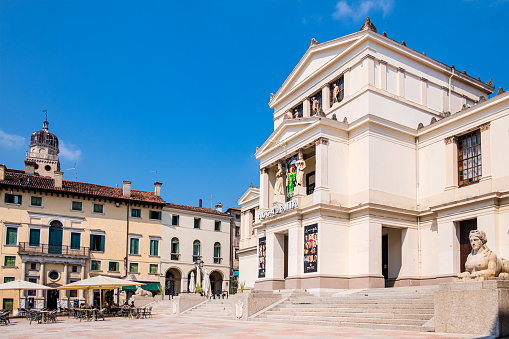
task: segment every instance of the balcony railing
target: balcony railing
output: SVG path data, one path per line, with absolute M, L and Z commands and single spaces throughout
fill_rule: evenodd
M 41 255 L 46 256 L 61 256 L 83 258 L 90 258 L 90 252 L 88 247 L 71 248 L 70 246 L 59 245 L 55 246 L 56 245 L 41 244 L 38 246 L 30 246 L 28 242 L 20 242 L 18 248 L 18 253 L 21 254 Z
M 58 156 L 49 154 L 44 154 L 32 152 L 27 151 L 26 154 L 27 158 L 35 158 L 49 160 L 58 160 Z

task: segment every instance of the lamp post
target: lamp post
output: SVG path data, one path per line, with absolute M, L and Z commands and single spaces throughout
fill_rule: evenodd
M 197 277 L 196 284 L 201 286 L 201 270 L 203 267 L 204 263 L 201 258 L 203 257 L 199 256 L 198 257 L 195 262 L 195 264 L 197 275 L 196 273 Z

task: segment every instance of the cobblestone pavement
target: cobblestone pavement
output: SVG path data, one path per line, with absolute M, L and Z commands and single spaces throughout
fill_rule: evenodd
M 239 339 L 256 338 L 377 338 L 406 338 L 479 338 L 475 336 L 430 333 L 423 333 L 396 331 L 330 327 L 326 326 L 284 324 L 248 321 L 246 322 L 208 318 L 204 319 L 190 317 L 156 316 L 146 319 L 108 318 L 103 320 L 88 322 L 65 317 L 59 317 L 58 322 L 45 324 L 29 323 L 26 319 L 20 318 L 11 319 L 11 325 L 0 325 L 0 338 L 101 338 L 134 338 L 138 339 L 151 338 L 235 338 Z

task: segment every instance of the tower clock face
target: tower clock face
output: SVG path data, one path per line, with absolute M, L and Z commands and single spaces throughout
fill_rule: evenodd
M 48 165 L 47 165 L 43 168 L 47 171 L 50 171 L 51 169 L 52 168 Z

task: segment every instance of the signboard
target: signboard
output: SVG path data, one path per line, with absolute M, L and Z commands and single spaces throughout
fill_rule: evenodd
M 258 216 L 259 220 L 262 220 L 267 217 L 282 213 L 286 211 L 298 208 L 298 202 L 297 198 L 287 202 L 283 204 L 281 204 L 270 209 L 265 211 L 259 212 Z
M 298 159 L 298 155 L 289 158 L 286 162 L 286 196 L 287 200 L 290 200 L 294 195 L 294 191 L 297 184 L 296 179 L 297 172 L 297 168 L 296 164 Z
M 318 229 L 318 224 L 312 224 L 314 225 L 305 226 L 304 229 L 304 273 L 317 272 L 318 255 L 318 239 L 317 235 Z
M 263 238 L 259 238 L 258 255 L 259 260 L 258 273 L 258 278 L 263 278 L 265 277 L 266 267 L 266 237 L 261 237 Z

